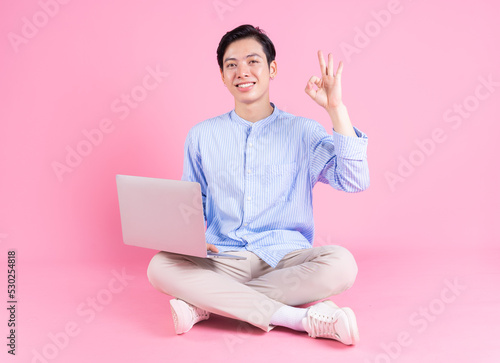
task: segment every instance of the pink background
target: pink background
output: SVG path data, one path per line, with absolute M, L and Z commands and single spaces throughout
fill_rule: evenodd
M 212 0 L 192 2 L 151 0 L 91 2 L 43 0 L 23 1 L 0 4 L 0 106 L 0 250 L 1 272 L 7 269 L 7 250 L 17 249 L 18 340 L 17 361 L 32 362 L 36 352 L 45 350 L 47 362 L 165 361 L 176 356 L 187 361 L 235 361 L 251 350 L 253 359 L 280 361 L 316 357 L 362 362 L 395 360 L 399 362 L 498 361 L 500 355 L 491 338 L 499 333 L 498 305 L 499 257 L 500 173 L 498 169 L 500 92 L 499 5 L 493 1 L 430 2 L 418 1 L 278 1 Z M 116 173 L 176 179 L 181 177 L 184 139 L 189 129 L 200 121 L 232 110 L 234 101 L 221 82 L 215 52 L 223 33 L 245 22 L 264 28 L 277 48 L 278 77 L 271 83 L 271 101 L 287 112 L 313 118 L 330 130 L 331 124 L 326 113 L 305 94 L 304 87 L 310 76 L 320 74 L 316 51 L 333 52 L 335 61 L 344 60 L 343 97 L 354 125 L 369 135 L 370 189 L 360 194 L 340 193 L 321 183 L 315 189 L 316 244 L 342 244 L 356 255 L 360 268 L 359 283 L 337 300 L 357 311 L 362 341 L 354 350 L 329 341 L 317 341 L 284 329 L 265 335 L 248 326 L 215 316 L 181 337 L 174 336 L 167 297 L 155 291 L 146 280 L 145 269 L 154 251 L 123 246 L 115 182 Z M 439 297 L 446 281 L 461 280 L 468 288 L 421 333 L 407 321 L 412 314 Z M 382 349 L 406 329 L 413 329 L 413 343 L 392 358 Z M 81 330 L 51 352 L 51 335 L 64 330 L 67 322 L 75 322 Z M 133 277 L 120 292 L 102 292 L 123 268 Z M 65 164 L 69 148 L 86 154 L 58 176 L 52 165 Z M 102 305 L 93 309 L 96 317 L 87 322 L 80 305 L 97 296 Z M 415 143 L 434 136 L 436 140 L 425 155 Z M 221 350 L 221 356 L 208 356 L 200 350 L 207 345 Z M 6 271 L 0 278 L 2 301 L 6 302 Z M 0 337 L 8 335 L 7 313 L 0 323 Z M 132 94 L 136 102 L 127 106 L 120 97 Z M 413 164 L 412 169 L 402 170 L 401 159 Z M 400 175 L 394 185 L 387 181 L 388 175 Z M 231 334 L 242 340 L 235 344 L 227 343 Z M 94 145 L 87 141 L 87 132 L 94 133 Z M 0 355 L 10 358 L 2 341 Z M 152 69 L 158 69 L 157 79 L 147 76 Z M 453 107 L 469 110 L 460 117 Z M 108 132 L 95 136 L 99 125 Z M 488 77 L 492 86 L 480 86 Z

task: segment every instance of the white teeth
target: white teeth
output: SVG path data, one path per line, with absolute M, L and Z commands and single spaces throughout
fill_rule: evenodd
M 253 85 L 253 83 L 245 83 L 247 84 L 243 84 L 237 85 L 237 87 L 244 88 L 245 88 L 249 87 Z

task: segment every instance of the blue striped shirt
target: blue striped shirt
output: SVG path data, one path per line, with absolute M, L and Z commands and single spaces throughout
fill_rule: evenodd
M 185 144 L 182 180 L 198 182 L 201 186 L 204 215 L 207 224 L 206 241 L 218 247 L 220 251 L 249 250 L 274 268 L 286 254 L 294 250 L 312 247 L 314 232 L 312 189 L 317 182 L 329 184 L 336 189 L 348 192 L 360 192 L 369 186 L 369 177 L 366 151 L 368 139 L 364 133 L 354 128 L 358 137 L 346 136 L 336 133 L 332 127 L 333 135 L 328 134 L 323 126 L 314 120 L 292 115 L 279 109 L 272 103 L 274 110 L 271 115 L 254 123 L 239 117 L 234 110 L 222 115 L 208 119 L 193 126 L 188 133 Z

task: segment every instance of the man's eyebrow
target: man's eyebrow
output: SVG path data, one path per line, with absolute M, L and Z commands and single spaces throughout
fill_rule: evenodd
M 255 53 L 253 53 L 248 55 L 244 58 L 248 58 L 251 57 L 256 56 L 260 58 L 262 58 L 259 54 Z M 238 60 L 235 58 L 226 58 L 224 61 L 224 63 L 228 61 L 234 60 L 233 61 Z

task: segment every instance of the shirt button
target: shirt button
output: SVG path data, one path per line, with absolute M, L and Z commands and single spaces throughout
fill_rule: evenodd
M 251 168 L 250 170 L 249 168 L 248 173 L 251 174 L 252 172 Z
M 248 223 L 245 223 L 244 226 L 248 226 Z
M 249 143 L 248 146 L 251 147 L 254 145 L 251 143 Z
M 248 196 L 247 199 L 248 200 L 250 201 L 251 200 L 251 196 Z

